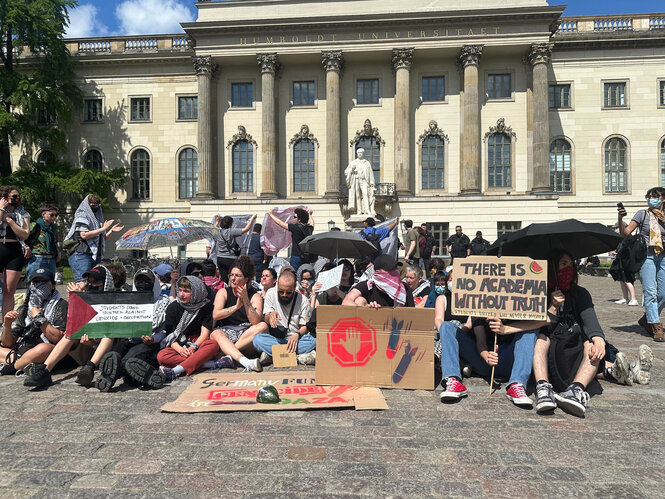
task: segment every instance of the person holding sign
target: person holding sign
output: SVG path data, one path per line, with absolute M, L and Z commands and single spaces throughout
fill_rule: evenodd
M 342 305 L 349 306 L 357 306 L 373 308 L 392 307 L 415 307 L 412 291 L 401 282 L 399 269 L 397 271 L 397 261 L 391 255 L 381 255 L 374 260 L 374 274 L 371 279 L 358 283 L 345 297 Z

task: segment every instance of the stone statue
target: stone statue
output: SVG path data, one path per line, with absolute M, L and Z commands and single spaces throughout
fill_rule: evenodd
M 359 215 L 374 215 L 375 191 L 374 175 L 370 162 L 364 158 L 364 149 L 360 148 L 356 150 L 357 158 L 349 163 L 344 173 L 348 190 L 348 208 L 350 212 L 354 212 Z

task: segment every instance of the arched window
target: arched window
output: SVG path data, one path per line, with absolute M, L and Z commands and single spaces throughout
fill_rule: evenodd
M 488 143 L 488 187 L 492 188 L 497 187 L 511 187 L 511 139 L 506 133 L 494 133 L 489 136 Z
M 103 160 L 100 151 L 95 149 L 91 149 L 85 154 L 84 159 L 84 168 L 97 171 L 102 171 L 103 167 Z
M 660 159 L 661 179 L 661 186 L 665 186 L 665 139 L 661 142 L 660 151 Z
M 136 149 L 131 155 L 130 163 L 131 165 L 131 169 L 132 199 L 139 200 L 150 199 L 150 158 L 148 152 L 143 149 Z
M 627 191 L 627 146 L 625 140 L 615 137 L 608 140 L 605 145 L 604 152 L 605 178 L 605 192 L 622 192 Z
M 293 157 L 294 191 L 315 191 L 315 145 L 313 141 L 307 138 L 303 138 L 294 143 L 293 150 Z
M 444 140 L 438 136 L 434 135 L 429 135 L 422 141 L 422 189 L 442 189 L 444 186 Z
M 375 184 L 380 183 L 380 145 L 375 137 L 361 137 L 356 144 L 355 148 L 355 152 L 360 148 L 364 149 L 364 158 L 370 162 L 374 175 Z
M 179 197 L 183 199 L 192 198 L 196 196 L 198 189 L 198 153 L 192 148 L 186 148 L 180 152 L 178 161 L 179 167 Z
M 48 150 L 44 150 L 39 153 L 37 157 L 37 161 L 36 161 L 39 166 L 44 166 L 54 164 L 56 161 L 56 156 L 52 151 Z
M 549 162 L 550 168 L 550 184 L 552 192 L 571 192 L 571 146 L 565 139 L 556 139 L 550 145 L 550 158 Z
M 232 188 L 233 192 L 251 192 L 254 190 L 253 177 L 253 145 L 247 140 L 239 140 L 232 146 Z

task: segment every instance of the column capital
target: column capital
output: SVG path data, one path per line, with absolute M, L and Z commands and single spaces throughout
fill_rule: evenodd
M 276 53 L 264 53 L 260 54 L 257 54 L 257 61 L 262 74 L 269 73 L 276 74 L 281 67 Z
M 196 76 L 204 76 L 213 77 L 215 73 L 219 68 L 219 66 L 213 62 L 211 56 L 205 56 L 201 57 L 194 57 L 193 62 Z
M 393 49 L 392 54 L 392 63 L 394 70 L 401 69 L 405 69 L 410 70 L 413 58 L 414 52 L 414 48 L 403 48 L 401 49 Z
M 478 65 L 480 56 L 481 56 L 484 46 L 485 45 L 463 45 L 461 49 L 460 55 L 458 57 L 458 63 L 462 70 L 466 67 L 470 65 Z
M 527 56 L 527 59 L 530 65 L 533 66 L 537 64 L 548 64 L 551 59 L 551 55 L 554 45 L 555 44 L 549 43 L 539 43 L 537 44 L 533 44 Z
M 339 50 L 334 50 L 330 51 L 322 51 L 322 62 L 325 72 L 332 71 L 341 72 L 344 65 L 343 51 Z

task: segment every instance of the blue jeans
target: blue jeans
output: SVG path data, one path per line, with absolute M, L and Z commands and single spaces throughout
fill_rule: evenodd
M 660 323 L 660 314 L 665 305 L 665 252 L 658 255 L 654 253 L 653 248 L 649 248 L 647 256 L 640 270 L 640 277 L 643 289 L 645 313 L 649 324 Z
M 283 338 L 278 338 L 268 333 L 262 333 L 255 336 L 253 340 L 253 345 L 256 350 L 272 356 L 272 346 L 279 344 L 286 344 L 288 340 L 287 336 Z M 297 354 L 301 354 L 308 353 L 315 349 L 316 345 L 316 339 L 309 334 L 305 334 L 299 340 L 297 348 Z
M 291 255 L 289 261 L 290 264 L 294 269 L 297 273 L 298 268 L 303 264 L 301 257 L 299 256 Z
M 26 275 L 29 276 L 35 270 L 42 268 L 49 270 L 55 274 L 56 272 L 56 258 L 47 258 L 43 256 L 39 255 L 33 255 L 28 261 L 26 269 Z
M 83 274 L 93 268 L 96 264 L 100 262 L 102 258 L 93 259 L 92 254 L 75 252 L 67 258 L 72 269 L 75 282 L 84 281 Z
M 439 329 L 441 345 L 441 358 L 442 378 L 457 376 L 461 378 L 460 357 L 466 362 L 470 363 L 474 371 L 481 376 L 491 376 L 491 367 L 483 359 L 477 349 L 475 339 L 465 333 L 452 322 L 444 322 Z M 500 344 L 498 349 L 499 361 L 495 369 L 495 376 L 509 379 L 509 384 L 518 382 L 525 386 L 532 371 L 533 355 L 538 331 L 534 330 L 514 334 L 512 342 Z

